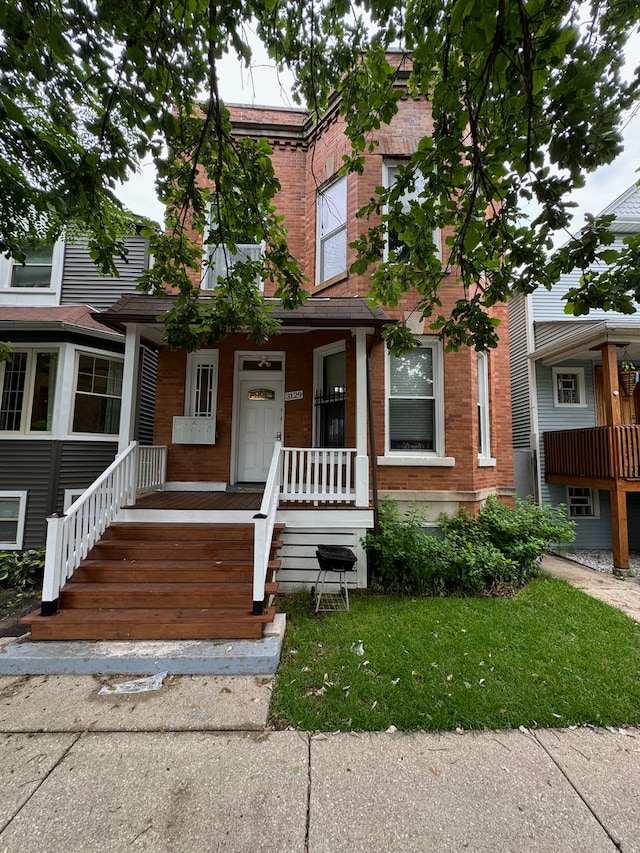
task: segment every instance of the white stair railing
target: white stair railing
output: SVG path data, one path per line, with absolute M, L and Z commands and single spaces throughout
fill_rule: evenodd
M 60 590 L 102 535 L 122 507 L 134 504 L 136 495 L 147 491 L 163 488 L 166 481 L 166 468 L 167 448 L 159 446 L 149 447 L 140 447 L 133 441 L 69 508 L 65 515 L 48 517 L 48 523 L 42 599 L 42 615 L 51 615 L 56 612 Z
M 265 586 L 271 549 L 273 534 L 280 497 L 282 478 L 282 447 L 280 442 L 276 442 L 259 512 L 254 517 L 254 566 L 253 589 L 253 615 L 262 615 L 265 595 Z
M 357 453 L 356 449 L 336 448 L 283 448 L 283 478 L 281 500 L 286 501 L 301 501 L 317 503 L 332 502 L 354 503 L 356 499 L 353 474 L 354 462 Z

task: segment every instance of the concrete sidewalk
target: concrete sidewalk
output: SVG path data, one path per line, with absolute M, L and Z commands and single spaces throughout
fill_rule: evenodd
M 206 851 L 307 853 L 441 851 L 640 851 L 640 729 L 591 729 L 430 734 L 335 734 L 312 736 L 297 731 L 266 731 L 270 686 L 269 679 L 250 677 L 175 676 L 167 679 L 160 691 L 127 695 L 99 695 L 104 679 L 81 676 L 4 677 L 0 677 L 0 850 L 24 853 L 81 853 L 97 851 Z

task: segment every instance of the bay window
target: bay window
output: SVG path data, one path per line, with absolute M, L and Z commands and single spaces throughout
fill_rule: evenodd
M 88 354 L 78 354 L 76 376 L 72 432 L 111 435 L 116 435 L 119 429 L 122 389 L 123 363 L 119 360 Z
M 389 451 L 407 454 L 424 454 L 441 452 L 443 444 L 442 405 L 440 367 L 440 352 L 437 344 L 420 346 L 400 356 L 389 355 L 388 436 Z
M 12 353 L 9 360 L 0 364 L 0 432 L 29 433 L 44 433 L 51 432 L 52 426 L 54 396 L 58 359 L 58 351 L 17 350 Z

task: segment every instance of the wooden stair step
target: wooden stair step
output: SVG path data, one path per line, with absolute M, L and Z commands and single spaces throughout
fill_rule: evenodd
M 139 609 L 142 605 L 153 609 L 166 608 L 170 609 L 183 608 L 221 608 L 239 606 L 250 607 L 252 600 L 252 583 L 130 583 L 109 584 L 71 581 L 61 590 L 60 603 L 61 609 Z M 277 593 L 278 583 L 272 582 L 265 585 L 265 596 Z
M 217 639 L 261 639 L 263 625 L 273 621 L 275 610 L 269 606 L 261 616 L 254 616 L 244 607 L 211 610 L 206 608 L 174 609 L 141 609 L 121 610 L 113 609 L 87 610 L 73 609 L 61 611 L 54 616 L 42 617 L 38 610 L 22 618 L 19 623 L 31 626 L 31 636 L 33 640 L 82 640 Z
M 215 540 L 236 541 L 253 540 L 254 532 L 253 525 L 241 524 L 164 523 L 121 522 L 114 522 L 104 531 L 103 540 L 127 539 L 137 539 L 158 541 L 165 540 L 189 541 L 200 540 Z
M 228 542 L 223 543 L 207 542 L 179 542 L 169 541 L 158 543 L 135 540 L 102 540 L 89 552 L 88 557 L 92 559 L 132 559 L 138 554 L 147 559 L 164 559 L 168 560 L 183 559 L 239 559 L 243 554 L 247 560 L 253 557 L 253 542 L 240 543 Z
M 174 561 L 114 560 L 85 560 L 73 575 L 72 581 L 109 583 L 132 582 L 149 582 L 172 583 L 195 582 L 223 582 L 227 581 L 252 582 L 253 576 L 253 561 L 182 561 L 178 563 Z M 281 560 L 270 560 L 268 566 L 267 577 L 273 577 L 281 565 Z

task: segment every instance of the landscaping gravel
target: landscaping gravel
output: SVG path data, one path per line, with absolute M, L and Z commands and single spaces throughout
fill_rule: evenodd
M 560 551 L 555 552 L 557 555 L 600 572 L 613 574 L 613 559 L 611 551 L 601 550 L 576 549 L 571 551 Z M 640 551 L 632 551 L 629 555 L 629 562 L 630 568 L 636 572 L 640 573 Z

